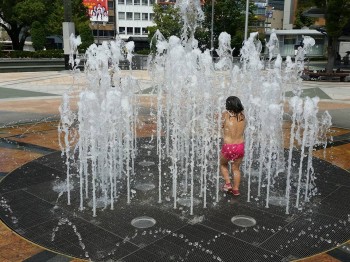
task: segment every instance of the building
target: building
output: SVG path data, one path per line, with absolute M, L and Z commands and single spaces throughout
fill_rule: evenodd
M 274 10 L 276 10 L 283 11 L 284 9 L 284 1 L 286 0 L 269 0 L 268 3 L 270 6 L 274 8 Z
M 95 43 L 99 44 L 103 41 L 113 40 L 117 34 L 122 39 L 126 41 L 131 40 L 135 42 L 135 50 L 142 48 L 147 45 L 148 47 L 148 34 L 147 27 L 154 25 L 153 20 L 153 5 L 156 0 L 108 0 L 108 22 L 101 22 L 103 21 L 96 22 L 92 21 L 91 26 L 95 40 Z
M 295 16 L 297 5 L 298 0 L 285 0 L 284 2 L 284 6 L 283 25 L 283 29 L 288 29 L 286 30 L 293 29 L 294 19 L 295 21 Z
M 293 57 L 295 56 L 295 52 L 302 43 L 303 39 L 303 36 L 309 36 L 315 39 L 315 44 L 306 56 L 313 57 L 323 57 L 326 49 L 327 41 L 326 36 L 320 32 L 316 30 L 306 29 L 291 29 L 289 30 L 274 30 L 279 40 L 279 47 L 280 55 L 283 57 L 289 56 Z M 267 31 L 267 39 L 268 41 L 271 31 Z M 264 51 L 267 52 L 267 50 Z
M 283 29 L 284 12 L 283 9 L 283 0 L 282 3 L 282 7 L 281 4 L 277 4 L 278 9 L 274 7 L 270 1 L 266 0 L 261 0 L 259 1 L 255 1 L 254 4 L 256 8 L 255 12 L 255 16 L 256 20 L 254 24 L 250 25 L 250 28 L 260 33 L 264 33 L 272 28 L 277 29 Z
M 116 0 L 116 17 L 117 33 L 122 39 L 126 40 L 130 37 L 142 37 L 147 38 L 148 34 L 147 27 L 154 25 L 153 20 L 153 4 L 156 2 L 153 0 Z
M 265 32 L 271 28 L 278 29 L 293 29 L 293 27 L 295 16 L 298 0 L 250 0 L 255 3 L 256 9 L 255 14 L 257 21 L 252 25 L 250 25 L 251 29 L 261 32 Z

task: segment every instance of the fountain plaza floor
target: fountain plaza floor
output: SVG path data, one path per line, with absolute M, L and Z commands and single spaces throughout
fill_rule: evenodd
M 322 174 L 318 187 L 321 194 L 313 199 L 310 208 L 311 212 L 299 212 L 289 215 L 283 213 L 281 207 L 271 205 L 268 210 L 257 203 L 247 203 L 245 196 L 245 181 L 242 182 L 241 197 L 223 196 L 217 207 L 205 211 L 204 218 L 196 223 L 189 223 L 181 218 L 171 209 L 159 209 L 156 204 L 143 205 L 138 203 L 127 205 L 121 200 L 120 210 L 113 212 L 100 212 L 95 220 L 90 212 L 75 213 L 74 207 L 55 208 L 54 204 L 59 194 L 48 190 L 57 176 L 64 175 L 64 168 L 60 155 L 57 131 L 58 107 L 61 102 L 60 96 L 75 82 L 75 86 L 84 85 L 82 80 L 74 79 L 68 71 L 58 72 L 6 73 L 0 74 L 0 216 L 0 261 L 78 261 L 86 256 L 80 245 L 82 242 L 93 261 L 184 261 L 233 261 L 290 261 L 298 259 L 302 261 L 350 261 L 350 172 L 350 83 L 332 82 L 304 82 L 304 95 L 320 97 L 320 111 L 328 110 L 332 116 L 333 127 L 331 131 L 334 141 L 326 147 L 325 153 L 321 150 L 315 150 L 315 173 Z M 140 230 L 137 236 L 134 229 L 130 229 L 130 222 L 134 216 L 147 215 L 157 219 L 157 223 L 152 232 Z M 247 215 L 257 219 L 257 226 L 245 229 L 239 228 L 231 223 L 230 218 L 235 215 Z M 137 130 L 138 138 L 145 139 L 151 136 L 155 128 L 154 123 L 148 119 L 146 114 L 140 116 L 145 124 Z M 71 225 L 64 225 L 56 233 L 55 241 L 51 241 L 53 229 L 58 225 L 58 220 L 63 214 L 74 224 L 82 239 L 80 243 Z M 150 84 L 146 71 L 136 71 L 132 73 L 140 79 L 142 88 L 146 91 Z M 152 99 L 148 94 L 142 96 L 141 101 L 146 113 Z M 334 249 L 334 243 L 341 244 Z

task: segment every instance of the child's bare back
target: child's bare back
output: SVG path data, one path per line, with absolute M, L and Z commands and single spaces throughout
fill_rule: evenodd
M 242 112 L 235 114 L 228 111 L 225 111 L 222 115 L 223 140 L 224 145 L 225 144 L 239 144 L 244 142 L 244 132 L 246 121 L 245 123 L 245 118 L 243 112 Z

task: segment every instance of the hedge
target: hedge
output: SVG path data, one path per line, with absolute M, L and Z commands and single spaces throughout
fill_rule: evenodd
M 17 51 L 19 50 L 11 51 L 0 51 L 0 57 L 3 58 L 64 58 L 64 51 L 61 49 L 54 49 L 50 50 L 46 50 L 34 51 L 35 52 L 29 51 Z

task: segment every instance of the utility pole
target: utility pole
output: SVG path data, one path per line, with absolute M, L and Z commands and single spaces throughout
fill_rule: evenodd
M 246 0 L 246 5 L 245 20 L 245 36 L 244 38 L 245 42 L 247 40 L 248 30 L 248 24 L 249 8 L 249 0 Z
M 212 57 L 214 52 L 213 40 L 213 36 L 214 20 L 214 6 L 215 0 L 212 0 L 212 6 L 211 21 L 211 51 Z
M 71 0 L 63 0 L 64 6 L 64 21 L 62 27 L 63 25 L 63 37 L 64 53 L 65 65 L 65 69 L 68 70 L 72 68 L 69 64 L 70 48 L 71 50 L 70 43 L 70 35 L 73 34 L 75 35 L 75 27 L 73 22 L 72 21 L 72 13 Z

